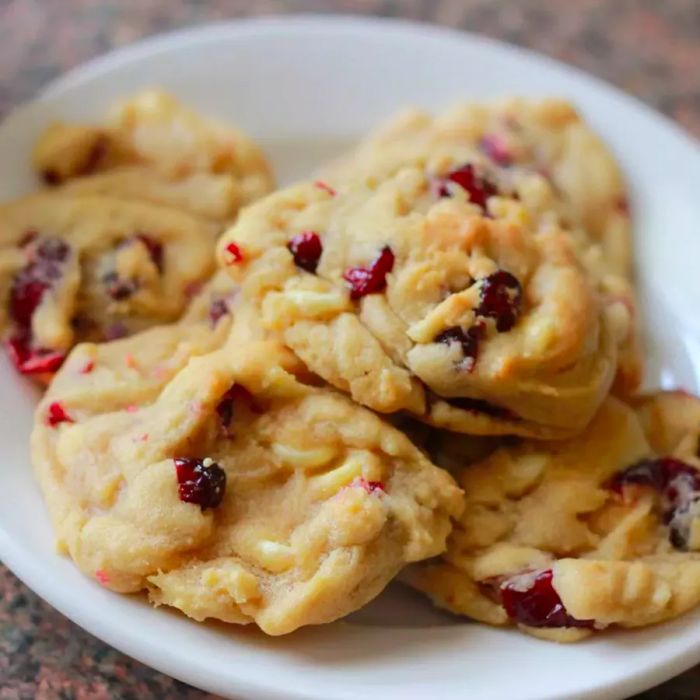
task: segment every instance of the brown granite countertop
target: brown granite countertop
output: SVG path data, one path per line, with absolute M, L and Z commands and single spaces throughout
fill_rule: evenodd
M 662 111 L 700 138 L 700 0 L 0 0 L 0 114 L 31 96 L 47 81 L 93 56 L 150 34 L 199 23 L 250 15 L 299 12 L 337 12 L 397 16 L 441 23 L 524 45 L 580 67 L 611 82 Z M 40 600 L 0 564 L 0 700 L 201 700 L 213 698 L 131 660 L 79 629 Z M 700 696 L 700 666 L 639 697 L 635 700 L 698 700 Z

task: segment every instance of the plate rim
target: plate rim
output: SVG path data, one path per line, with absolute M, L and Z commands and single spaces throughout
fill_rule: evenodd
M 556 68 L 569 79 L 585 83 L 621 103 L 624 107 L 641 113 L 659 129 L 687 150 L 687 157 L 700 174 L 700 143 L 680 125 L 640 100 L 605 80 L 534 50 L 463 30 L 408 19 L 340 14 L 300 14 L 251 17 L 203 24 L 152 35 L 88 60 L 54 79 L 37 93 L 36 97 L 8 111 L 0 122 L 0 129 L 24 109 L 80 84 L 147 55 L 169 51 L 187 44 L 205 43 L 216 38 L 249 34 L 302 31 L 389 31 L 403 34 L 407 41 L 429 37 L 484 46 L 512 56 Z M 233 695 L 274 700 L 297 698 L 301 700 L 321 699 L 320 695 L 296 689 L 285 689 L 265 684 L 265 677 L 254 683 L 237 676 L 234 686 L 224 689 L 215 682 L 202 681 L 204 666 L 193 672 L 194 662 L 184 671 L 175 658 L 165 657 L 159 652 L 160 647 L 149 648 L 140 643 L 137 631 L 126 630 L 84 611 L 72 597 L 50 585 L 41 561 L 23 555 L 22 548 L 14 544 L 0 522 L 0 558 L 10 571 L 46 602 L 84 630 L 124 653 L 159 671 L 188 684 L 229 697 Z M 576 700 L 580 697 L 614 700 L 643 691 L 683 672 L 700 661 L 700 638 L 670 659 L 664 660 L 640 673 L 603 684 L 580 693 L 556 695 L 557 700 Z
M 387 31 L 395 31 L 422 36 L 430 35 L 458 41 L 466 41 L 507 52 L 513 55 L 555 66 L 577 80 L 582 80 L 608 93 L 612 97 L 644 113 L 676 138 L 680 138 L 700 159 L 700 141 L 679 123 L 611 82 L 574 65 L 554 58 L 536 50 L 470 31 L 424 21 L 395 17 L 354 15 L 345 13 L 331 14 L 296 13 L 292 15 L 274 15 L 208 22 L 192 26 L 154 34 L 96 56 L 75 66 L 53 79 L 36 93 L 35 97 L 8 111 L 0 125 L 18 109 L 41 100 L 82 81 L 91 79 L 115 65 L 135 60 L 142 54 L 165 51 L 174 43 L 197 43 L 203 36 L 254 33 L 260 30 L 286 32 L 297 27 L 322 31 L 332 24 L 334 29 L 343 28 L 350 30 L 366 29 L 375 30 L 380 26 Z

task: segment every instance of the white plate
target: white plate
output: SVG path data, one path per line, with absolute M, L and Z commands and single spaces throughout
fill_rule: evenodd
M 53 84 L 41 99 L 11 116 L 0 129 L 0 199 L 20 193 L 32 184 L 26 155 L 41 126 L 54 118 L 98 119 L 110 101 L 145 85 L 163 85 L 199 108 L 230 118 L 262 140 L 284 181 L 299 176 L 396 109 L 411 102 L 437 109 L 463 97 L 489 97 L 508 93 L 564 95 L 574 100 L 615 149 L 631 182 L 637 226 L 637 252 L 644 309 L 654 339 L 650 347 L 649 383 L 697 389 L 700 369 L 700 284 L 696 270 L 700 252 L 700 159 L 697 147 L 681 131 L 636 101 L 581 73 L 515 48 L 437 28 L 377 20 L 300 18 L 250 21 L 207 27 L 150 40 L 90 63 Z M 35 394 L 2 357 L 0 361 L 0 554 L 7 565 L 42 597 L 81 626 L 126 653 L 181 680 L 227 697 L 276 698 L 464 698 L 491 700 L 618 699 L 656 684 L 700 661 L 700 614 L 640 632 L 602 635 L 576 646 L 557 646 L 507 631 L 456 622 L 436 614 L 414 595 L 397 588 L 348 622 L 302 631 L 286 638 L 270 639 L 251 629 L 192 623 L 175 613 L 151 609 L 141 598 L 113 595 L 84 577 L 53 551 L 51 530 L 26 455 Z

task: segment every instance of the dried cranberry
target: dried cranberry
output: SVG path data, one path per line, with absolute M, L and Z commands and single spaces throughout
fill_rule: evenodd
M 323 250 L 322 244 L 319 235 L 312 231 L 305 231 L 291 238 L 287 246 L 294 258 L 294 261 L 297 266 L 311 273 L 315 273 Z
M 693 521 L 700 517 L 700 490 L 696 471 L 695 474 L 680 473 L 672 478 L 663 496 L 663 522 L 669 527 L 669 539 L 675 548 L 681 550 L 688 550 Z
M 227 245 L 225 249 L 229 256 L 228 264 L 234 264 L 242 261 L 244 257 L 242 252 L 240 248 L 237 244 L 232 242 Z
M 500 270 L 480 280 L 480 302 L 475 311 L 477 315 L 495 319 L 498 332 L 504 332 L 510 330 L 515 324 L 521 312 L 522 300 L 522 288 L 517 278 L 506 270 Z
M 136 279 L 121 279 L 116 272 L 113 271 L 106 274 L 103 278 L 107 294 L 116 301 L 122 301 L 132 296 L 138 289 L 139 285 Z
M 57 351 L 49 351 L 41 349 L 34 352 L 23 362 L 16 367 L 22 373 L 27 375 L 44 374 L 51 374 L 56 372 L 61 366 L 67 357 L 64 353 Z
M 160 273 L 163 271 L 163 265 L 164 255 L 163 246 L 160 242 L 145 234 L 138 234 L 134 237 L 143 244 L 147 248 L 149 256 L 151 260 Z
M 216 299 L 211 303 L 208 314 L 211 326 L 215 327 L 221 318 L 229 313 L 228 305 L 224 299 Z
M 452 195 L 448 184 L 449 182 L 457 184 L 465 190 L 468 196 L 469 201 L 485 209 L 488 198 L 499 193 L 496 185 L 485 177 L 477 173 L 475 167 L 471 164 L 465 164 L 447 174 L 440 182 L 437 190 L 439 197 L 447 197 Z
M 642 460 L 619 472 L 613 477 L 609 483 L 610 488 L 620 494 L 625 485 L 632 484 L 650 487 L 660 492 L 670 487 L 678 477 L 686 478 L 696 490 L 700 490 L 700 472 L 681 460 L 671 457 L 662 457 Z
M 659 460 L 653 459 L 647 459 L 636 463 L 616 474 L 611 480 L 609 484 L 610 488 L 617 493 L 621 493 L 626 485 L 632 484 L 642 486 L 650 487 L 656 490 L 660 491 L 665 487 L 666 481 L 666 476 Z
M 393 269 L 395 258 L 393 252 L 389 246 L 385 246 L 381 251 L 378 257 L 367 267 L 357 267 L 346 270 L 343 277 L 350 285 L 351 290 L 350 295 L 352 299 L 357 299 L 369 294 L 378 293 L 384 290 L 386 286 L 386 277 Z
M 664 457 L 657 460 L 661 463 L 668 480 L 668 487 L 672 486 L 675 479 L 679 477 L 687 478 L 693 485 L 696 489 L 700 489 L 700 471 L 679 459 L 671 457 Z
M 47 419 L 47 423 L 50 427 L 54 427 L 60 423 L 67 422 L 71 423 L 74 422 L 73 420 L 65 410 L 60 402 L 53 402 L 48 406 Z
M 20 272 L 14 279 L 10 295 L 10 304 L 11 314 L 13 318 L 19 325 L 28 327 L 31 323 L 31 319 L 34 312 L 39 305 L 48 286 L 45 282 L 33 279 L 31 277 Z
M 459 366 L 469 372 L 474 369 L 478 357 L 480 340 L 483 336 L 485 329 L 483 324 L 477 324 L 467 329 L 456 326 L 448 328 L 435 337 L 434 342 L 442 343 L 448 345 L 454 342 L 458 342 L 461 346 L 462 352 L 464 358 Z
M 512 155 L 506 144 L 504 139 L 500 136 L 495 134 L 485 134 L 479 144 L 482 151 L 494 162 L 503 167 L 509 167 L 512 163 Z
M 178 487 L 178 494 L 181 501 L 199 505 L 203 511 L 209 508 L 214 508 L 220 505 L 224 495 L 226 484 L 226 474 L 220 466 L 211 460 L 202 460 L 195 458 L 174 458 Z
M 16 335 L 9 339 L 7 343 L 8 351 L 11 359 L 17 370 L 24 374 L 28 375 L 50 373 L 56 372 L 62 364 L 66 357 L 63 352 L 40 348 L 32 349 L 27 341 L 27 337 L 22 335 Z
M 376 492 L 378 495 L 384 492 L 385 488 L 383 482 L 374 480 L 367 480 L 361 476 L 357 482 L 357 485 L 363 488 L 368 494 L 372 494 Z
M 553 574 L 552 570 L 545 570 L 537 572 L 526 572 L 513 577 L 501 584 L 500 590 L 502 603 L 509 617 L 519 623 L 530 627 L 543 628 L 563 628 L 567 627 L 588 628 L 594 628 L 594 620 L 579 620 L 569 615 L 559 596 L 552 585 Z
M 674 547 L 682 550 L 687 548 L 692 520 L 696 517 L 700 517 L 700 471 L 680 460 L 670 456 L 643 460 L 632 465 L 614 476 L 609 483 L 609 488 L 621 494 L 626 486 L 631 485 L 651 488 L 660 493 L 662 502 L 662 520 L 669 528 L 669 538 Z
M 29 263 L 15 275 L 10 292 L 10 313 L 14 321 L 22 327 L 26 328 L 30 327 L 32 315 L 41 302 L 44 294 L 62 274 L 61 266 L 69 255 L 69 247 L 59 239 L 48 238 L 43 240 L 37 246 L 28 246 L 27 250 L 30 257 Z
M 448 404 L 456 408 L 476 413 L 484 414 L 497 419 L 513 421 L 519 420 L 519 416 L 507 408 L 497 405 L 482 399 L 467 397 L 459 397 L 446 400 Z
M 44 238 L 37 247 L 35 254 L 37 261 L 60 263 L 66 260 L 70 251 L 69 246 L 64 242 L 57 238 Z M 60 275 L 60 271 L 55 268 L 51 267 L 46 270 L 47 276 L 51 279 L 57 279 Z

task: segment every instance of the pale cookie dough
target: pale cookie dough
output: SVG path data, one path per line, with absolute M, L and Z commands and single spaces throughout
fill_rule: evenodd
M 615 398 L 608 398 L 586 431 L 573 440 L 555 443 L 527 442 L 499 449 L 482 462 L 464 468 L 457 478 L 466 494 L 466 507 L 449 540 L 447 552 L 439 559 L 410 568 L 404 579 L 427 595 L 440 607 L 491 625 L 518 624 L 525 632 L 557 641 L 573 641 L 610 626 L 634 627 L 653 624 L 679 615 L 700 604 L 700 400 L 685 394 L 669 392 L 636 400 L 636 411 Z
M 219 242 L 219 261 L 241 285 L 241 296 L 253 309 L 249 325 L 280 338 L 318 375 L 360 403 L 382 412 L 408 410 L 428 422 L 457 432 L 564 437 L 584 428 L 609 390 L 618 367 L 619 349 L 631 332 L 630 303 L 609 296 L 581 262 L 566 229 L 533 216 L 520 200 L 490 192 L 478 176 L 470 182 L 472 193 L 446 178 L 438 182 L 422 167 L 406 167 L 382 180 L 346 183 L 335 192 L 317 183 L 302 183 L 274 193 L 247 208 Z
M 7 342 L 13 362 L 22 373 L 47 376 L 58 368 L 72 346 L 82 340 L 105 340 L 133 333 L 156 324 L 179 319 L 190 299 L 213 272 L 215 227 L 180 211 L 140 201 L 128 201 L 106 196 L 72 196 L 56 193 L 30 196 L 0 207 L 0 331 Z
M 34 146 L 33 166 L 47 183 L 54 186 L 63 183 L 69 191 L 82 194 L 107 194 L 171 205 L 217 221 L 232 220 L 240 207 L 270 191 L 275 186 L 269 164 L 259 147 L 238 129 L 195 113 L 166 92 L 153 89 L 140 92 L 115 107 L 106 126 L 55 123 L 49 126 Z
M 110 353 L 109 367 L 99 380 L 99 361 L 92 375 L 76 373 L 78 347 L 37 408 L 32 444 L 33 460 L 60 543 L 83 572 L 119 593 L 147 589 L 153 603 L 174 606 L 196 620 L 211 618 L 239 624 L 255 623 L 269 635 L 287 634 L 301 626 L 329 622 L 350 613 L 377 595 L 405 564 L 440 554 L 462 503 L 462 493 L 448 474 L 432 465 L 403 434 L 338 393 L 303 383 L 313 378 L 292 354 L 273 342 L 233 347 L 194 357 L 165 385 L 131 383 L 139 403 L 125 406 L 124 365 L 115 370 L 115 342 L 96 350 Z M 178 353 L 155 348 L 157 328 L 146 343 L 141 336 L 120 342 L 138 368 Z

